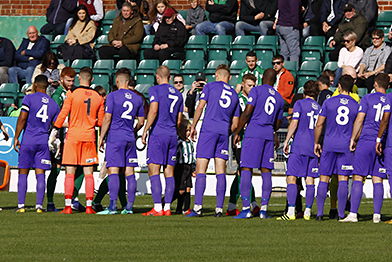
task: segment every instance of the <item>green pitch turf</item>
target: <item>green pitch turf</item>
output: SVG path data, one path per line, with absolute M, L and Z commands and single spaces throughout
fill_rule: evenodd
M 17 197 L 15 193 L 1 192 L 0 197 L 0 206 L 4 207 L 0 215 L 0 244 L 1 250 L 0 261 L 252 261 L 391 261 L 392 250 L 391 245 L 392 225 L 372 223 L 372 200 L 364 199 L 360 209 L 361 221 L 355 224 L 343 224 L 327 219 L 323 222 L 298 220 L 294 221 L 276 221 L 276 217 L 283 213 L 285 198 L 272 198 L 270 212 L 275 218 L 264 220 L 257 218 L 245 220 L 236 220 L 229 217 L 217 218 L 213 217 L 214 198 L 208 196 L 205 200 L 207 211 L 206 216 L 201 218 L 186 218 L 180 215 L 169 217 L 143 217 L 140 213 L 151 209 L 151 196 L 137 197 L 135 207 L 136 214 L 132 215 L 97 216 L 78 213 L 71 215 L 63 215 L 56 213 L 36 214 L 32 208 L 26 214 L 15 214 L 15 208 Z M 390 219 L 392 212 L 392 200 L 386 200 L 383 207 L 384 219 Z M 26 204 L 33 206 L 35 194 L 28 194 Z M 63 202 L 61 195 L 56 195 L 57 206 L 62 206 Z M 326 212 L 330 209 L 327 204 Z

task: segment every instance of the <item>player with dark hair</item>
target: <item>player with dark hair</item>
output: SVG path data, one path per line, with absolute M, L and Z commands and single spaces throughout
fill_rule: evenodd
M 373 186 L 373 195 L 374 207 L 373 222 L 378 224 L 381 220 L 381 210 L 384 192 L 383 187 L 383 179 L 387 177 L 382 157 L 376 155 L 375 147 L 377 135 L 384 108 L 386 104 L 386 90 L 389 83 L 389 79 L 388 75 L 381 73 L 375 77 L 374 87 L 376 92 L 364 96 L 361 100 L 358 114 L 355 120 L 350 142 L 350 150 L 355 151 L 353 165 L 353 184 L 351 190 L 351 201 L 350 214 L 344 219 L 338 221 L 341 222 L 358 222 L 357 215 L 360 204 L 363 191 L 363 179 L 369 175 L 372 176 Z
M 253 74 L 256 78 L 256 85 L 260 85 L 262 82 L 262 78 L 264 71 L 264 69 L 257 64 L 258 61 L 256 53 L 253 51 L 249 51 L 246 55 L 245 61 L 247 65 L 247 67 L 242 69 L 239 75 L 238 79 L 238 83 L 236 86 L 236 91 L 239 93 L 241 91 L 241 87 L 243 80 L 243 76 L 247 74 Z
M 147 133 L 150 132 L 147 150 L 147 159 L 148 169 L 151 185 L 151 190 L 154 206 L 150 211 L 141 214 L 145 216 L 171 216 L 170 206 L 173 198 L 175 186 L 174 175 L 174 167 L 176 162 L 177 140 L 177 130 L 180 126 L 182 118 L 183 106 L 183 101 L 182 94 L 177 90 L 173 86 L 169 85 L 170 71 L 168 67 L 164 66 L 160 66 L 156 72 L 156 80 L 159 85 L 149 88 L 150 102 L 150 108 L 147 118 L 147 122 L 142 135 L 142 142 L 146 145 Z M 161 198 L 162 192 L 162 187 L 160 177 L 160 169 L 162 165 L 166 184 L 164 202 L 164 208 L 162 211 L 162 202 Z
M 191 129 L 191 136 L 193 140 L 196 138 L 196 126 L 205 108 L 206 109 L 197 145 L 196 154 L 196 174 L 194 207 L 191 213 L 186 216 L 191 217 L 202 216 L 202 211 L 203 197 L 206 186 L 206 173 L 210 159 L 213 158 L 215 163 L 215 170 L 217 182 L 216 189 L 216 200 L 215 217 L 223 217 L 223 209 L 226 187 L 226 162 L 228 158 L 230 129 L 233 132 L 237 126 L 240 113 L 238 96 L 235 91 L 228 83 L 230 79 L 230 71 L 226 65 L 219 65 L 215 72 L 215 77 L 216 81 L 208 83 L 203 89 L 198 107 L 197 107 Z
M 250 92 L 247 105 L 239 120 L 239 124 L 234 133 L 234 143 L 237 144 L 240 140 L 239 134 L 246 124 L 248 123 L 242 144 L 241 161 L 241 174 L 240 189 L 243 205 L 243 209 L 239 215 L 233 218 L 243 219 L 241 218 L 250 218 L 252 215 L 250 211 L 250 198 L 252 174 L 253 167 L 260 169 L 263 182 L 262 185 L 262 199 L 259 217 L 263 219 L 268 217 L 267 210 L 272 190 L 272 176 L 271 171 L 274 167 L 274 140 L 277 147 L 277 138 L 275 131 L 279 129 L 280 124 L 283 114 L 284 101 L 280 94 L 273 88 L 276 78 L 276 72 L 272 69 L 268 69 L 264 72 L 263 79 L 263 85 L 255 87 Z
M 65 142 L 63 155 L 62 164 L 66 166 L 65 189 L 65 208 L 61 213 L 68 214 L 72 214 L 72 197 L 74 189 L 76 166 L 82 166 L 84 173 L 86 189 L 86 213 L 93 214 L 96 212 L 92 209 L 92 202 L 94 194 L 94 189 L 93 166 L 98 163 L 98 159 L 95 141 L 95 126 L 101 126 L 104 114 L 104 99 L 95 91 L 89 88 L 93 77 L 91 68 L 82 68 L 79 74 L 80 86 L 72 88 L 67 94 L 63 107 L 55 123 L 55 128 L 61 128 L 66 118 L 69 117 L 68 126 L 68 130 Z
M 108 209 L 97 214 L 117 214 L 117 209 L 116 204 L 120 186 L 120 181 L 119 176 L 120 168 L 125 168 L 125 175 L 127 182 L 128 204 L 121 214 L 133 214 L 132 210 L 135 197 L 137 183 L 135 178 L 134 169 L 138 164 L 137 160 L 135 135 L 141 128 L 144 124 L 144 118 L 143 99 L 128 89 L 130 74 L 116 72 L 116 83 L 118 90 L 109 94 L 106 100 L 105 114 L 99 139 L 99 147 L 103 149 L 105 136 L 107 135 L 105 157 L 107 162 L 106 166 L 109 171 L 108 183 L 110 196 L 110 204 Z M 137 124 L 134 129 L 134 120 L 137 119 Z
M 348 195 L 348 179 L 352 172 L 353 153 L 350 150 L 350 139 L 352 132 L 355 119 L 358 111 L 359 105 L 354 99 L 349 96 L 350 91 L 354 83 L 353 77 L 344 74 L 340 79 L 338 85 L 339 95 L 332 97 L 325 101 L 320 112 L 315 129 L 314 143 L 314 152 L 320 159 L 320 165 L 319 169 L 320 179 L 317 192 L 317 206 L 318 210 L 316 220 L 322 220 L 324 212 L 324 205 L 327 194 L 329 181 L 333 173 L 338 175 L 339 184 L 338 187 L 338 216 L 343 219 Z M 326 126 L 324 140 L 322 149 L 319 140 L 324 126 Z
M 25 96 L 22 103 L 22 110 L 17 122 L 14 140 L 14 148 L 19 154 L 19 161 L 18 166 L 19 170 L 18 185 L 18 207 L 17 212 L 22 213 L 26 212 L 25 207 L 25 200 L 27 189 L 27 177 L 30 167 L 35 169 L 37 182 L 36 193 L 36 213 L 43 213 L 43 203 L 45 192 L 45 170 L 50 170 L 50 153 L 48 145 L 49 131 L 52 124 L 55 120 L 60 110 L 55 101 L 46 94 L 46 90 L 49 84 L 47 76 L 39 75 L 34 80 L 35 93 Z M 22 142 L 20 145 L 19 138 L 23 129 L 24 131 Z
M 314 180 L 318 177 L 318 157 L 314 154 L 313 145 L 315 123 L 317 119 L 320 109 L 319 104 L 315 101 L 319 93 L 319 86 L 316 81 L 310 80 L 304 84 L 304 99 L 297 101 L 294 106 L 292 119 L 288 128 L 288 132 L 284 143 L 283 150 L 285 154 L 290 154 L 288 159 L 286 175 L 287 175 L 287 192 L 288 212 L 277 220 L 296 220 L 295 207 L 298 190 L 296 181 L 298 177 L 305 177 L 306 183 L 306 208 L 304 214 L 304 220 L 310 220 L 311 210 L 313 204 L 315 192 Z M 293 142 L 289 151 L 289 142 L 293 137 Z

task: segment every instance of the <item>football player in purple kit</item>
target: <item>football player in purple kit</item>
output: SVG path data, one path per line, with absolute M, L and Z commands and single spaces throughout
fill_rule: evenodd
M 240 113 L 239 100 L 236 91 L 228 83 L 231 77 L 229 68 L 225 65 L 219 65 L 215 72 L 215 81 L 206 84 L 200 97 L 200 101 L 195 113 L 191 129 L 191 136 L 194 140 L 197 134 L 196 126 L 205 107 L 205 113 L 196 149 L 196 170 L 195 197 L 194 208 L 186 217 L 196 217 L 202 215 L 202 211 L 203 197 L 206 186 L 206 173 L 210 159 L 214 158 L 216 178 L 217 179 L 216 190 L 216 202 L 215 217 L 223 217 L 223 209 L 226 187 L 226 161 L 228 160 L 229 144 L 229 135 L 237 126 Z
M 18 185 L 18 208 L 16 212 L 21 213 L 26 212 L 25 205 L 25 200 L 27 189 L 27 176 L 31 167 L 35 169 L 37 182 L 36 191 L 36 213 L 43 213 L 43 203 L 46 185 L 45 178 L 45 170 L 50 170 L 51 166 L 51 161 L 48 143 L 49 135 L 49 131 L 60 110 L 56 102 L 46 94 L 46 90 L 49 84 L 47 76 L 39 75 L 35 78 L 33 85 L 33 89 L 35 93 L 25 96 L 22 103 L 22 110 L 17 122 L 14 140 L 14 148 L 19 154 L 19 162 L 18 166 L 19 170 Z M 19 137 L 23 129 L 24 131 L 22 141 L 20 144 Z
M 320 179 L 317 191 L 317 206 L 318 210 L 316 220 L 322 220 L 324 212 L 324 205 L 327 194 L 329 181 L 332 174 L 337 174 L 339 182 L 338 187 L 338 216 L 343 219 L 348 195 L 348 179 L 352 172 L 353 152 L 350 151 L 350 140 L 355 119 L 358 112 L 359 104 L 348 95 L 353 86 L 354 82 L 353 78 L 348 75 L 343 75 L 339 81 L 338 87 L 339 95 L 332 97 L 325 101 L 320 112 L 315 129 L 314 143 L 314 152 L 319 158 L 321 155 L 319 169 Z M 326 126 L 323 146 L 323 150 L 319 142 L 323 126 Z
M 105 158 L 107 162 L 106 166 L 109 172 L 108 181 L 110 200 L 110 206 L 106 209 L 96 214 L 105 215 L 117 214 L 117 209 L 116 205 L 120 186 L 120 180 L 119 176 L 120 168 L 125 168 L 125 175 L 127 182 L 127 195 L 128 199 L 126 208 L 120 214 L 132 214 L 137 184 L 135 179 L 134 168 L 138 165 L 136 149 L 136 143 L 135 134 L 144 126 L 144 104 L 142 98 L 129 89 L 128 86 L 130 79 L 130 75 L 119 70 L 116 74 L 116 84 L 118 90 L 109 94 L 106 99 L 105 114 L 102 126 L 101 133 L 99 140 L 99 146 L 103 149 L 104 143 L 104 139 L 107 133 Z M 134 122 L 137 118 L 137 123 L 134 129 Z
M 243 209 L 238 216 L 233 217 L 239 219 L 252 217 L 250 210 L 250 198 L 252 174 L 252 169 L 257 168 L 261 170 L 261 175 L 263 180 L 262 187 L 262 197 L 260 211 L 260 218 L 268 218 L 267 209 L 272 190 L 272 178 L 271 171 L 274 167 L 274 139 L 276 144 L 277 138 L 275 131 L 279 129 L 280 124 L 283 114 L 284 101 L 280 94 L 273 88 L 276 78 L 276 72 L 272 69 L 267 69 L 263 75 L 262 85 L 254 87 L 249 94 L 248 102 L 244 111 L 241 115 L 238 126 L 234 133 L 234 143 L 237 144 L 240 140 L 239 134 L 243 127 L 248 123 L 242 144 L 241 160 L 240 164 L 241 170 L 240 191 L 243 204 Z
M 314 152 L 313 142 L 314 140 L 314 129 L 320 109 L 320 107 L 316 100 L 319 93 L 319 86 L 316 81 L 310 80 L 304 84 L 304 99 L 298 100 L 295 104 L 293 110 L 293 115 L 284 144 L 283 150 L 285 154 L 289 154 L 289 142 L 294 135 L 287 166 L 287 192 L 288 210 L 286 214 L 276 219 L 281 220 L 295 220 L 295 206 L 297 195 L 297 185 L 296 181 L 297 177 L 305 177 L 306 185 L 306 206 L 304 214 L 304 220 L 310 220 L 312 206 L 314 201 L 315 189 L 314 181 L 318 176 L 318 159 Z
M 148 141 L 147 156 L 148 171 L 150 179 L 152 196 L 154 204 L 154 208 L 143 214 L 145 216 L 171 216 L 170 206 L 173 196 L 175 187 L 174 174 L 174 167 L 176 162 L 177 144 L 177 130 L 180 126 L 182 118 L 183 106 L 183 98 L 181 93 L 169 84 L 170 72 L 169 68 L 165 66 L 160 66 L 156 72 L 156 80 L 159 85 L 149 88 L 150 104 L 150 108 L 147 118 L 147 122 L 142 135 L 142 142 L 146 145 L 147 133 L 150 130 L 150 136 Z M 162 187 L 160 177 L 160 169 L 162 165 L 166 184 L 164 202 L 164 208 L 162 211 Z
M 351 190 L 351 201 L 350 214 L 345 218 L 338 221 L 341 222 L 358 222 L 357 215 L 363 192 L 363 179 L 369 175 L 372 176 L 373 186 L 373 197 L 374 207 L 373 222 L 378 224 L 381 220 L 381 210 L 384 192 L 383 185 L 383 179 L 387 177 L 383 161 L 382 156 L 377 156 L 375 149 L 377 135 L 384 108 L 386 104 L 386 89 L 389 83 L 389 79 L 388 75 L 380 73 L 375 78 L 374 87 L 376 92 L 364 96 L 361 100 L 358 114 L 355 121 L 350 143 L 350 150 L 355 151 L 353 165 L 353 182 Z

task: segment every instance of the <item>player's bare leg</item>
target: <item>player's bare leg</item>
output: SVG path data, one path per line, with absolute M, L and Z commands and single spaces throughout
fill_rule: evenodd
M 174 166 L 170 165 L 166 165 L 165 167 L 164 165 L 164 172 L 166 187 L 165 185 L 164 208 L 164 214 L 165 216 L 169 216 L 171 215 L 170 206 L 173 198 L 175 186 L 174 175 Z
M 324 213 L 324 208 L 325 200 L 327 196 L 328 189 L 328 185 L 330 180 L 330 176 L 320 175 L 320 179 L 317 191 L 317 195 L 316 199 L 317 203 L 317 213 L 316 220 L 322 220 Z
M 161 166 L 157 164 L 150 163 L 149 165 L 148 163 L 148 172 L 150 180 L 151 186 L 151 191 L 154 204 L 154 208 L 151 210 L 147 212 L 142 214 L 142 215 L 147 216 L 163 216 L 163 212 L 161 199 L 162 193 L 162 187 L 160 177 L 160 168 Z
M 125 177 L 127 181 L 127 198 L 128 196 L 127 204 L 125 208 L 121 213 L 122 214 L 133 214 L 133 207 L 135 199 L 136 190 L 137 188 L 137 184 L 134 171 L 134 167 L 126 167 L 125 172 Z
M 19 169 L 18 184 L 18 209 L 15 211 L 19 213 L 24 213 L 26 212 L 25 207 L 25 201 L 27 190 L 27 178 L 29 171 L 29 169 Z
M 195 196 L 194 205 L 193 209 L 191 213 L 187 215 L 188 217 L 201 216 L 202 212 L 203 196 L 205 191 L 206 185 L 206 172 L 208 167 L 209 159 L 203 158 L 197 158 L 196 163 L 196 173 L 195 192 Z
M 260 218 L 268 218 L 267 210 L 272 191 L 272 178 L 271 169 L 263 168 L 261 168 L 262 184 L 262 195 L 260 211 Z

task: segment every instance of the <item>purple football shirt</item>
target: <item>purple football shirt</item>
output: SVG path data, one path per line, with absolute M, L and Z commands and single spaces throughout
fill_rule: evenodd
M 51 127 L 53 122 L 55 121 L 60 110 L 56 102 L 46 94 L 39 92 L 25 96 L 22 102 L 22 110 L 28 113 L 28 116 L 25 129 L 22 140 L 22 144 L 47 144 L 49 137 L 49 131 Z
M 169 84 L 163 84 L 154 86 L 149 89 L 150 103 L 158 102 L 159 106 L 158 110 L 158 114 L 155 121 L 152 126 L 151 131 L 151 135 L 159 135 L 176 136 L 177 134 L 176 128 L 177 122 L 178 113 L 183 111 L 183 98 L 181 93 Z
M 112 92 L 108 95 L 106 99 L 106 103 L 105 112 L 112 114 L 112 118 L 108 134 L 107 142 L 129 141 L 135 141 L 134 130 L 134 119 L 137 117 L 144 116 L 144 112 L 143 101 L 141 97 L 135 93 L 130 90 L 124 89 L 119 89 L 118 91 Z
M 207 103 L 205 111 L 205 115 L 202 123 L 201 132 L 208 132 L 225 135 L 228 135 L 231 125 L 232 118 L 235 116 L 240 117 L 240 111 L 238 95 L 233 88 L 229 85 L 221 81 L 217 81 L 206 84 L 199 99 L 205 100 Z
M 260 138 L 267 140 L 273 140 L 274 125 L 277 119 L 282 119 L 283 115 L 284 100 L 278 92 L 272 87 L 268 85 L 263 85 L 254 87 L 250 92 L 248 98 L 248 104 L 254 106 L 254 110 L 247 127 L 245 133 L 245 137 Z
M 299 100 L 295 103 L 293 110 L 293 115 L 292 119 L 298 120 L 298 125 L 291 148 L 291 152 L 309 156 L 314 156 L 314 130 L 317 119 L 320 109 L 319 104 L 314 100 L 310 98 Z
M 363 126 L 360 137 L 360 140 L 369 140 L 374 142 L 377 137 L 378 132 L 379 128 L 380 122 L 382 118 L 384 106 L 386 105 L 386 95 L 379 92 L 366 95 L 362 98 L 360 104 L 359 111 L 366 114 L 363 124 Z
M 388 128 L 386 132 L 387 134 L 386 133 L 387 138 L 386 139 L 386 147 L 392 147 L 392 120 L 390 117 Z M 386 104 L 384 107 L 383 112 L 391 112 L 392 102 L 392 93 L 390 93 L 386 95 Z
M 341 152 L 339 153 L 349 152 L 349 146 L 352 133 L 353 126 L 356 116 L 358 112 L 359 105 L 354 99 L 347 95 L 340 94 L 339 96 L 332 97 L 325 101 L 323 105 L 319 115 L 326 117 L 325 128 L 325 134 L 323 148 L 324 151 L 333 152 Z

